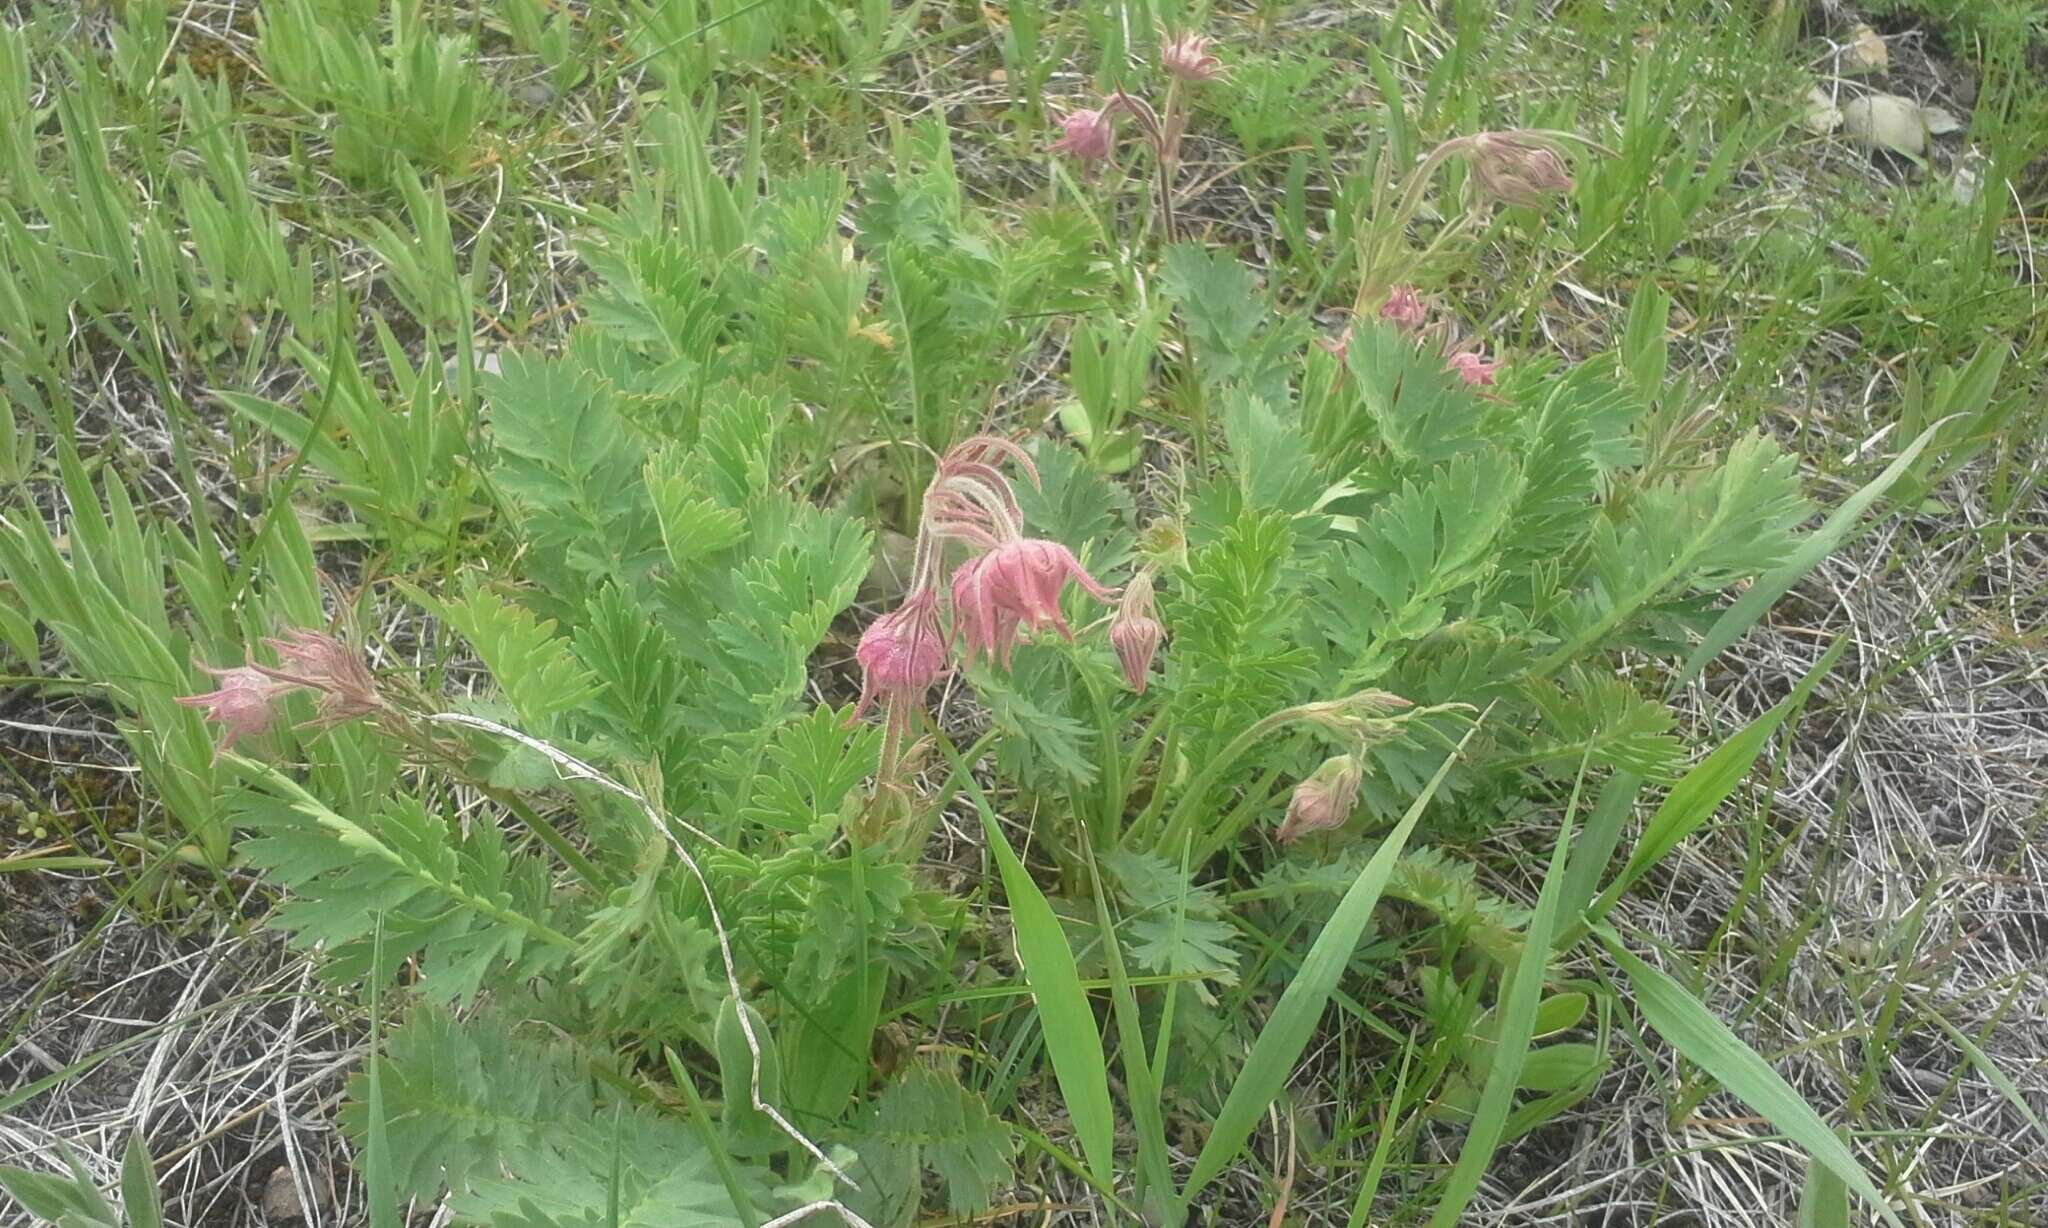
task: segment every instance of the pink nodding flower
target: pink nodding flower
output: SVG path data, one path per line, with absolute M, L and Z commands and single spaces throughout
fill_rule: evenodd
M 1108 635 L 1127 682 L 1134 692 L 1142 695 L 1147 688 L 1151 664 L 1164 637 L 1164 627 L 1157 618 L 1153 595 L 1153 583 L 1149 572 L 1140 571 L 1126 587 L 1117 612 L 1110 625 Z
M 1346 754 L 1329 759 L 1307 778 L 1297 784 L 1291 795 L 1285 818 L 1275 837 L 1279 843 L 1289 843 L 1312 831 L 1340 828 L 1348 819 L 1355 805 L 1362 778 L 1360 766 L 1352 755 Z
M 1477 351 L 1461 351 L 1447 356 L 1445 362 L 1447 369 L 1455 373 L 1469 386 L 1492 386 L 1496 381 L 1496 373 L 1501 364 L 1498 360 L 1487 363 Z
M 1409 285 L 1401 285 L 1393 289 L 1386 303 L 1380 307 L 1379 318 L 1404 332 L 1412 332 L 1420 329 L 1427 319 L 1427 309 L 1414 287 Z
M 1469 162 L 1474 182 L 1483 195 L 1508 204 L 1539 207 L 1552 198 L 1570 192 L 1575 183 L 1555 148 L 1556 140 L 1525 131 L 1507 132 L 1481 132 L 1470 137 Z
M 946 642 L 937 619 L 937 594 L 928 588 L 909 593 L 901 606 L 875 620 L 862 635 L 855 656 L 863 671 L 862 689 L 853 715 L 858 716 L 868 709 L 877 696 L 919 698 L 945 672 Z
M 282 637 L 262 641 L 277 652 L 280 663 L 278 667 L 250 666 L 259 673 L 282 683 L 310 688 L 321 695 L 318 723 L 337 723 L 372 714 L 385 709 L 374 678 L 361 655 L 335 635 L 299 628 L 287 629 Z
M 969 663 L 981 654 L 999 658 L 1007 669 L 1019 629 L 1051 626 L 1071 641 L 1073 635 L 1058 606 L 1066 581 L 1071 577 L 1094 598 L 1108 604 L 1116 598 L 1116 592 L 1101 585 L 1089 574 L 1065 545 L 1045 539 L 1022 538 L 1002 544 L 957 568 L 952 581 L 952 602 L 957 634 L 965 638 Z
M 1112 118 L 1106 108 L 1077 110 L 1060 119 L 1064 135 L 1050 147 L 1053 152 L 1070 154 L 1085 163 L 1105 161 L 1111 156 L 1114 134 Z
M 206 718 L 220 722 L 226 732 L 220 748 L 227 751 L 242 736 L 259 736 L 268 731 L 278 714 L 280 697 L 292 688 L 293 684 L 276 680 L 248 665 L 222 669 L 200 666 L 201 670 L 219 680 L 220 685 L 212 692 L 176 697 L 178 704 L 203 710 Z
M 1190 32 L 1166 38 L 1162 44 L 1161 55 L 1162 66 L 1168 74 L 1195 83 L 1210 81 L 1221 75 L 1223 68 L 1220 60 L 1207 50 L 1211 40 L 1206 36 Z

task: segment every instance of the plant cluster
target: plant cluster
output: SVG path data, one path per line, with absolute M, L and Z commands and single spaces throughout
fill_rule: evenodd
M 489 230 L 459 270 L 444 192 L 411 169 L 460 170 L 491 98 L 463 44 L 392 21 L 392 39 L 322 36 L 352 9 L 298 0 L 266 10 L 258 47 L 273 83 L 330 131 L 336 173 L 396 191 L 414 225 L 367 230 L 415 332 L 369 314 L 374 353 L 315 345 L 360 314 L 344 286 L 316 308 L 305 261 L 218 223 L 170 303 L 281 302 L 304 389 L 294 400 L 227 392 L 219 404 L 293 453 L 293 479 L 229 557 L 209 523 L 161 524 L 59 432 L 56 518 L 20 499 L 0 526 L 0 569 L 22 606 L 10 644 L 47 634 L 121 715 L 121 732 L 197 867 L 259 873 L 277 900 L 269 919 L 336 984 L 370 994 L 377 1043 L 343 1110 L 377 1201 L 446 1197 L 457 1221 L 490 1225 L 912 1223 L 928 1202 L 986 1211 L 1012 1186 L 1026 1150 L 1070 1169 L 1119 1217 L 1185 1223 L 1246 1148 L 1342 985 L 1417 984 L 1410 1043 L 1384 1112 L 1465 1128 L 1434 1222 L 1457 1223 L 1495 1149 L 1592 1093 L 1629 983 L 1639 1016 L 1890 1217 L 1842 1140 L 1759 1058 L 1605 924 L 1608 909 L 1710 816 L 1819 677 L 1695 763 L 1665 701 L 1846 535 L 1880 493 L 1926 480 L 1940 423 L 1982 418 L 1998 366 L 1984 357 L 1939 382 L 1904 459 L 1818 531 L 1792 455 L 1757 431 L 1718 445 L 1660 413 L 1664 297 L 1646 285 L 1622 348 L 1564 372 L 1540 353 L 1485 356 L 1439 285 L 1469 239 L 1507 210 L 1532 227 L 1574 187 L 1571 134 L 1528 128 L 1450 137 L 1399 174 L 1384 159 L 1349 227 L 1349 324 L 1331 338 L 1175 212 L 1192 95 L 1226 76 L 1200 35 L 1162 36 L 1158 106 L 1122 88 L 1060 120 L 1052 151 L 1104 167 L 1127 119 L 1152 154 L 1158 232 L 1120 232 L 1112 183 L 1008 225 L 968 205 L 939 119 L 897 132 L 897 165 L 856 188 L 829 168 L 764 180 L 758 101 L 736 175 L 712 165 L 707 110 L 656 109 L 645 122 L 642 184 L 581 218 L 593 283 L 566 343 L 477 356 L 468 337 Z M 1556 832 L 1533 908 L 1490 895 L 1463 852 L 1471 837 L 1535 814 Z M 1062 343 L 1068 399 L 1042 423 L 989 423 L 974 413 L 1027 356 Z M 635 4 L 650 66 L 673 83 L 701 80 L 711 45 L 664 33 L 694 7 Z M 378 548 L 325 584 L 294 498 L 317 503 Z M 223 142 L 180 178 L 208 218 L 267 216 L 257 201 L 218 206 L 247 151 Z M 522 3 L 508 24 L 564 87 L 578 81 L 572 26 Z M 60 319 L 5 300 L 6 322 L 34 380 L 55 388 Z M 983 875 L 940 876 L 924 860 L 942 823 L 973 814 Z M 798 19 L 771 5 L 735 15 L 719 44 L 775 46 Z M 878 55 L 886 26 L 872 12 L 830 30 L 855 55 Z M 1170 1155 L 1167 1110 L 1206 1127 L 1191 1168 Z M 1641 789 L 1669 791 L 1615 870 Z M 141 289 L 162 272 L 147 248 L 109 284 Z M 1610 979 L 1564 977 L 1561 955 L 1587 946 Z M 174 87 L 195 117 L 220 101 L 186 71 Z M 55 250 L 7 224 L 0 258 Z M 1191 462 L 1147 451 L 1147 436 L 1191 441 Z M 909 553 L 892 592 L 882 562 L 892 535 Z M 1161 479 L 1136 490 L 1117 479 L 1145 460 Z M 114 236 L 81 232 L 72 249 L 105 253 Z M 410 146 L 378 138 L 397 111 Z M 1431 197 L 1454 164 L 1465 190 Z

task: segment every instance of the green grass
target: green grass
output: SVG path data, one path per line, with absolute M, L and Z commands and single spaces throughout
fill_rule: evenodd
M 1855 652 L 1856 681 L 1826 691 L 1835 714 L 1884 704 L 1887 684 L 1953 654 L 1986 672 L 2038 665 L 2038 556 L 2048 331 L 2033 264 L 2048 150 L 2048 15 L 2029 0 L 1874 5 L 1896 48 L 1891 76 L 1848 84 L 1924 97 L 1961 71 L 1976 85 L 1965 128 L 1918 165 L 1802 128 L 1805 91 L 1831 70 L 1827 36 L 1788 7 L 1691 0 L 1330 9 L 1283 1 L 1215 10 L 1163 0 L 1082 6 L 614 0 L 300 0 L 249 9 L 130 0 L 0 19 L 0 471 L 20 533 L 0 539 L 0 635 L 11 683 L 52 711 L 121 711 L 148 802 L 122 811 L 9 764 L 36 817 L 0 845 L 0 880 L 104 869 L 133 916 L 172 926 L 229 925 L 245 875 L 210 727 L 170 697 L 278 625 L 323 625 L 329 604 L 384 635 L 428 690 L 500 680 L 499 718 L 564 738 L 603 658 L 641 679 L 699 647 L 641 639 L 629 606 L 587 631 L 578 586 L 647 575 L 633 542 L 678 568 L 743 540 L 857 543 L 859 533 L 746 522 L 718 486 L 760 476 L 833 512 L 912 533 L 933 453 L 982 427 L 1063 435 L 1149 519 L 1216 468 L 1279 488 L 1220 442 L 1244 437 L 1221 392 L 1316 332 L 1335 336 L 1361 287 L 1435 237 L 1409 279 L 1528 388 L 1549 370 L 1601 368 L 1649 405 L 1636 439 L 1652 476 L 1702 473 L 1752 429 L 1783 442 L 1834 519 L 1739 598 L 1702 647 L 1631 679 L 1646 694 L 1695 676 L 1881 514 L 1906 513 L 1862 583 L 1890 593 L 1941 567 L 1909 639 Z M 2038 1071 L 2006 1068 L 1995 1033 L 2031 991 L 2023 974 L 1969 989 L 1972 1030 L 1948 1021 L 1955 995 L 1916 972 L 1955 920 L 1935 878 L 1858 951 L 1839 946 L 1827 872 L 1866 852 L 1847 801 L 1868 765 L 1850 755 L 1825 822 L 1774 800 L 1798 772 L 1799 657 L 1725 709 L 1695 694 L 1685 745 L 1706 754 L 1643 828 L 1577 777 L 1535 800 L 1548 825 L 1440 835 L 1479 875 L 1446 884 L 1396 857 L 1434 787 L 1420 769 L 1374 859 L 1331 860 L 1342 879 L 1271 888 L 1236 846 L 1277 811 L 1309 747 L 1208 744 L 1172 808 L 1139 754 L 1066 790 L 996 790 L 968 769 L 986 750 L 1004 780 L 1085 756 L 1089 743 L 988 678 L 997 731 L 956 763 L 944 792 L 971 799 L 984 837 L 964 841 L 988 885 L 911 915 L 943 965 L 914 1004 L 887 1006 L 865 976 L 779 1033 L 783 1069 L 861 1086 L 876 1017 L 965 1062 L 967 1090 L 1017 1130 L 1025 1172 L 1122 1214 L 1271 1204 L 1287 1115 L 1331 1190 L 1295 1198 L 1310 1222 L 1459 1222 L 1499 1152 L 1567 1117 L 1618 1061 L 1655 1085 L 1678 1124 L 1725 1090 L 1819 1160 L 1801 1214 L 1836 1223 L 1851 1191 L 1927 1222 L 1989 1223 L 2040 1194 L 2048 1174 L 2015 1173 L 1982 1204 L 1910 1196 L 1917 1148 L 1942 1135 L 1965 1077 L 1986 1079 L 2030 1124 Z M 1116 164 L 1093 172 L 1047 153 L 1058 115 L 1113 87 L 1150 88 L 1159 26 L 1209 31 L 1230 72 L 1192 92 L 1172 223 L 1204 253 L 1167 252 L 1152 159 L 1127 133 Z M 1407 167 L 1445 138 L 1518 125 L 1583 135 L 1571 205 L 1384 227 Z M 692 1147 L 726 1131 L 713 1187 L 738 1208 L 770 1195 L 734 1127 L 735 1070 L 708 1036 L 660 1033 L 663 1003 L 621 1000 L 589 1033 L 653 1054 L 597 1113 L 658 1116 L 685 1095 Z M 604 880 L 647 966 L 705 955 L 702 921 L 651 869 L 666 852 L 611 813 L 592 821 L 595 868 L 529 809 L 505 843 Z M 1164 943 L 1223 933 L 1248 951 L 1231 981 L 1192 966 L 1145 976 L 1126 964 L 1134 925 L 1096 867 L 1131 815 L 1142 849 L 1184 869 Z M 884 805 L 803 766 L 880 753 L 817 722 L 720 753 L 718 780 L 789 775 L 818 821 Z M 375 807 L 411 777 L 365 738 L 306 744 L 305 788 L 379 849 L 418 834 Z M 514 433 L 493 377 L 565 348 L 581 367 L 532 418 L 604 397 L 660 447 L 630 454 L 610 439 Z M 1680 847 L 1723 855 L 1728 903 L 1697 941 L 1666 942 L 1659 910 L 1692 867 Z M 652 773 L 628 783 L 727 832 L 761 797 Z M 1887 1074 L 1937 1042 L 1965 1056 L 1929 1105 L 1899 1095 Z M 653 700 L 620 718 L 644 743 L 594 748 L 638 769 L 684 742 Z M 553 784 L 545 765 L 496 749 L 477 770 L 498 801 Z M 970 1191 L 991 1151 L 890 1154 Z M 388 1168 L 390 1074 L 371 1062 L 368 1165 Z M 1121 523 L 1074 479 L 1044 512 L 1066 527 Z M 1590 934 L 1627 970 L 1606 980 L 1546 952 Z M 1816 1035 L 1769 1003 L 1781 991 L 1847 1003 Z M 881 947 L 868 883 L 844 888 L 846 926 Z M 788 402 L 771 440 L 720 432 L 756 407 Z M 1104 553 L 1171 559 L 1176 543 L 1101 533 Z M 797 840 L 759 878 L 822 872 Z M 850 655 L 821 594 L 818 662 Z M 805 591 L 849 590 L 865 561 L 844 562 Z M 1256 292 L 1283 308 L 1268 324 L 1233 313 Z M 1203 865 L 1220 865 L 1223 904 L 1196 898 Z M 573 331 L 580 320 L 616 330 L 618 353 Z M 1538 662 L 1555 674 L 1608 626 Z M 1468 172 L 1453 162 L 1433 198 L 1456 201 Z M 616 513 L 611 494 L 646 489 L 647 513 Z M 467 845 L 449 883 L 500 853 Z M 1959 193 L 1954 169 L 1967 147 L 1981 188 Z M 1749 1048 L 1806 1073 L 1797 1090 Z M 1761 756 L 1771 788 L 1736 788 Z M 542 491 L 558 520 L 528 523 Z

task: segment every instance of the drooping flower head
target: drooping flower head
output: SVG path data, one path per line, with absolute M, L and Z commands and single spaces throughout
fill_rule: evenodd
M 374 678 L 361 654 L 334 635 L 301 628 L 286 629 L 283 638 L 268 638 L 262 642 L 276 651 L 280 664 L 276 667 L 252 665 L 252 669 L 278 682 L 309 688 L 320 694 L 318 724 L 333 724 L 376 713 L 386 708 Z
M 1291 795 L 1285 818 L 1275 837 L 1279 843 L 1289 843 L 1312 831 L 1333 829 L 1342 826 L 1354 809 L 1363 773 L 1354 756 L 1346 754 L 1328 759 L 1311 775 L 1297 784 Z
M 1485 361 L 1479 352 L 1474 350 L 1462 350 L 1446 356 L 1445 363 L 1447 369 L 1455 373 L 1469 386 L 1492 386 L 1496 381 L 1496 374 L 1501 364 L 1498 360 L 1491 362 Z
M 250 666 L 220 669 L 199 665 L 201 670 L 219 680 L 219 686 L 211 692 L 176 697 L 177 704 L 203 710 L 205 717 L 220 723 L 226 731 L 220 748 L 227 751 L 241 737 L 262 735 L 268 731 L 279 713 L 281 697 L 293 688 L 293 684 L 276 680 Z
M 1060 119 L 1063 135 L 1050 147 L 1052 152 L 1070 154 L 1085 163 L 1107 162 L 1113 151 L 1114 127 L 1108 108 L 1075 110 Z
M 921 700 L 930 686 L 945 672 L 946 642 L 937 619 L 937 593 L 929 588 L 911 592 L 897 609 L 876 619 L 862 635 L 855 656 L 862 669 L 862 688 L 854 716 L 863 714 L 877 697 Z
M 1207 36 L 1192 32 L 1162 38 L 1161 64 L 1168 74 L 1186 81 L 1198 83 L 1213 80 L 1224 72 L 1221 61 L 1207 50 L 1211 41 Z
M 1404 332 L 1418 331 L 1428 319 L 1428 310 L 1413 285 L 1402 285 L 1394 288 L 1379 311 L 1379 318 Z
M 1475 185 L 1484 196 L 1509 204 L 1536 207 L 1571 190 L 1574 182 L 1557 150 L 1556 141 L 1525 130 L 1509 132 L 1484 132 L 1472 135 L 1465 150 Z
M 1147 688 L 1151 663 L 1164 637 L 1164 628 L 1157 617 L 1154 599 L 1154 586 L 1150 571 L 1140 571 L 1125 588 L 1117 613 L 1110 623 L 1109 637 L 1127 682 L 1134 692 L 1142 695 Z
M 1019 630 L 1050 626 L 1070 641 L 1073 635 L 1060 609 L 1060 598 L 1070 577 L 1099 602 L 1112 603 L 1118 594 L 1097 582 L 1064 544 L 1045 539 L 1021 538 L 1005 543 L 961 565 L 954 574 L 951 589 L 956 634 L 965 641 L 968 662 L 984 655 L 998 658 L 1007 669 Z

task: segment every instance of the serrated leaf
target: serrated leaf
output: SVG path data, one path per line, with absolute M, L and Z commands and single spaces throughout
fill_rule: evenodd
M 910 1168 L 933 1171 L 945 1189 L 949 1209 L 958 1215 L 988 1210 L 997 1195 L 1015 1182 L 1012 1160 L 1018 1141 L 1009 1126 L 991 1113 L 981 1098 L 961 1085 L 957 1078 L 919 1061 L 876 1098 L 863 1123 L 862 1156 L 867 1159 L 870 1148 L 899 1151 L 908 1158 Z
M 1359 522 L 1350 540 L 1324 574 L 1317 594 L 1325 629 L 1345 664 L 1345 685 L 1360 686 L 1372 682 L 1392 666 L 1395 646 L 1426 636 L 1443 624 L 1451 596 L 1487 577 L 1493 562 L 1491 549 L 1515 507 L 1520 476 L 1503 455 L 1490 451 L 1463 455 L 1402 487 Z
M 461 602 L 438 602 L 438 612 L 472 644 L 519 715 L 531 728 L 546 729 L 552 716 L 576 707 L 598 691 L 597 681 L 580 666 L 568 643 L 554 634 L 555 624 L 503 598 L 488 588 L 473 582 Z

